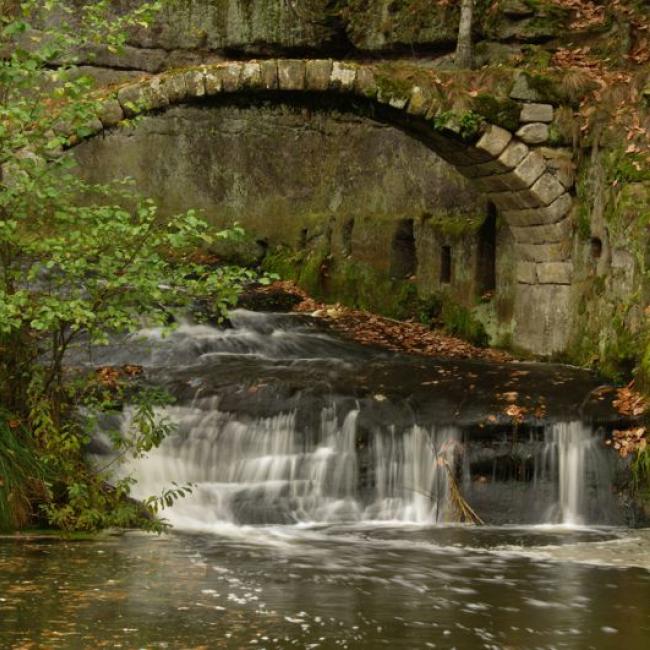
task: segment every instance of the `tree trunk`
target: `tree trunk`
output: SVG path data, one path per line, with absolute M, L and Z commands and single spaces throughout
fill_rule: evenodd
M 461 8 L 455 63 L 457 67 L 468 69 L 472 67 L 472 30 L 473 16 L 474 0 L 461 0 Z

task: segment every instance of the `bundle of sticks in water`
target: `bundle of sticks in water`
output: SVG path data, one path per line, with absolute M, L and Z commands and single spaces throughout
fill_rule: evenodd
M 450 466 L 447 460 L 442 460 L 448 475 L 450 491 L 450 498 L 453 505 L 457 512 L 459 520 L 464 523 L 470 523 L 476 525 L 484 525 L 484 521 L 480 517 L 471 507 L 462 495 L 458 483 Z

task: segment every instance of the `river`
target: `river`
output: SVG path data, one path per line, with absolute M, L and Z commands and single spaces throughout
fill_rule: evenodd
M 585 372 L 561 366 L 428 359 L 386 352 L 343 341 L 303 316 L 260 314 L 237 310 L 226 329 L 186 323 L 166 339 L 155 329 L 94 354 L 86 363 L 141 363 L 150 379 L 167 387 L 177 400 L 166 412 L 177 423 L 178 432 L 148 457 L 122 469 L 138 477 L 137 495 L 148 495 L 173 481 L 194 483 L 193 495 L 165 512 L 174 532 L 158 537 L 135 532 L 88 542 L 0 541 L 0 646 L 10 648 L 458 648 L 621 648 L 644 649 L 650 636 L 650 534 L 626 527 L 636 515 L 617 493 L 620 460 L 603 443 L 605 432 L 617 415 L 593 394 L 597 379 Z M 458 491 L 487 524 L 483 527 L 458 524 Z M 120 417 L 107 419 L 102 426 L 129 428 L 129 408 Z M 91 450 L 98 458 L 110 453 L 99 432 Z M 515 421 L 505 411 L 515 403 L 524 414 Z

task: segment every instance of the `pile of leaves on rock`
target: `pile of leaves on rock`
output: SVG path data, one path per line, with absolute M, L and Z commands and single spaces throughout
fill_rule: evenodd
M 292 311 L 309 314 L 326 322 L 333 329 L 346 337 L 362 344 L 376 346 L 389 350 L 433 357 L 445 357 L 469 359 L 482 359 L 498 362 L 506 362 L 512 359 L 511 355 L 503 351 L 490 348 L 481 348 L 459 338 L 451 336 L 438 329 L 432 329 L 414 320 L 400 321 L 374 314 L 363 310 L 347 307 L 340 304 L 328 304 L 317 301 L 291 281 L 278 281 L 266 286 L 261 287 L 255 291 L 263 296 L 270 296 L 289 304 Z M 291 300 L 287 300 L 286 295 L 295 297 Z

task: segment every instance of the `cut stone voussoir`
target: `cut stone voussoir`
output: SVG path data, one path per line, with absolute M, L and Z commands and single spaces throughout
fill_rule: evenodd
M 278 71 L 277 60 L 273 59 L 261 61 L 260 65 L 262 80 L 262 88 L 266 90 L 274 90 L 278 88 Z
M 102 101 L 101 105 L 98 111 L 98 116 L 104 128 L 109 128 L 115 126 L 124 119 L 124 112 L 118 100 L 114 98 L 109 98 Z
M 263 82 L 261 66 L 259 62 L 255 61 L 251 61 L 243 64 L 241 75 L 241 85 L 243 89 L 255 90 L 263 88 Z
M 205 72 L 200 69 L 185 71 L 185 83 L 188 97 L 193 98 L 205 96 L 206 92 L 205 83 Z
M 355 80 L 355 93 L 362 96 L 367 97 L 371 99 L 376 97 L 378 88 L 373 70 L 367 67 L 359 67 Z
M 498 160 L 505 168 L 511 170 L 521 163 L 528 154 L 530 150 L 524 143 L 513 138 L 511 141 L 499 157 Z
M 349 92 L 353 90 L 356 76 L 357 68 L 356 66 L 339 62 L 334 62 L 332 68 L 330 79 L 330 88 L 343 92 Z
M 221 68 L 222 80 L 222 91 L 227 92 L 236 92 L 241 89 L 241 75 L 243 67 L 243 64 L 236 62 L 232 62 L 225 65 Z
M 512 139 L 512 133 L 500 127 L 493 125 L 489 125 L 475 146 L 478 150 L 486 153 L 495 158 L 500 156 Z
M 161 85 L 162 91 L 170 104 L 173 104 L 181 102 L 187 98 L 187 89 L 185 75 L 183 72 L 164 74 Z
M 514 170 L 509 173 L 504 175 L 503 180 L 507 188 L 514 191 L 526 189 L 532 186 L 542 175 L 546 169 L 546 163 L 543 157 L 535 151 L 529 151 L 528 155 L 521 161 Z
M 323 92 L 329 90 L 330 78 L 332 73 L 333 61 L 330 59 L 320 59 L 316 60 L 309 60 L 306 64 L 306 87 L 310 90 L 319 92 Z
M 119 89 L 117 95 L 118 101 L 126 117 L 131 117 L 145 110 L 144 101 L 144 86 L 140 83 L 135 84 L 130 84 Z
M 536 244 L 545 243 L 551 243 L 563 241 L 571 236 L 573 226 L 572 221 L 569 217 L 565 217 L 560 221 L 556 223 L 550 224 L 526 226 L 513 226 L 512 231 L 516 241 L 522 243 L 532 243 Z
M 300 91 L 305 89 L 306 64 L 304 60 L 286 60 L 282 59 L 278 61 L 278 73 L 279 89 L 289 91 Z
M 506 210 L 503 215 L 507 222 L 512 226 L 531 226 L 545 224 L 551 224 L 561 220 L 569 211 L 572 205 L 571 195 L 565 193 L 548 206 L 534 209 L 512 210 Z
M 534 183 L 530 189 L 530 191 L 543 205 L 548 206 L 563 194 L 566 190 L 560 181 L 550 172 L 546 172 Z
M 431 106 L 432 100 L 432 96 L 431 92 L 419 86 L 414 86 L 411 90 L 407 108 L 407 113 L 411 115 L 423 117 L 427 114 Z

